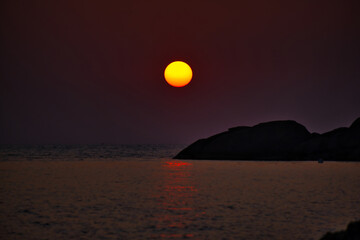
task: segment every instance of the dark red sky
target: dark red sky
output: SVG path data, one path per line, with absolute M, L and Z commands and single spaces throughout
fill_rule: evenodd
M 0 10 L 1 30 L 0 143 L 190 143 L 197 139 L 240 125 L 252 125 L 269 120 L 292 119 L 304 124 L 310 131 L 324 132 L 340 126 L 349 126 L 360 114 L 360 23 L 358 1 L 238 1 L 80 1 L 23 1 L 9 0 L 1 2 Z M 189 86 L 182 88 L 174 88 L 166 84 L 163 78 L 164 67 L 173 60 L 183 60 L 190 64 L 195 76 Z

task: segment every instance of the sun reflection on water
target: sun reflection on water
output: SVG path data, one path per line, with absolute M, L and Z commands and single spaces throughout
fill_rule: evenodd
M 184 162 L 176 160 L 167 161 L 162 164 L 163 176 L 163 184 L 160 188 L 158 199 L 159 199 L 159 213 L 156 218 L 157 222 L 156 228 L 159 233 L 158 237 L 161 239 L 173 239 L 192 238 L 195 236 L 192 232 L 192 226 L 198 217 L 195 207 L 194 198 L 198 191 L 191 179 L 193 164 L 188 162 Z

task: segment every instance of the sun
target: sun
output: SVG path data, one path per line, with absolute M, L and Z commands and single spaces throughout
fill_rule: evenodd
M 191 81 L 193 74 L 192 70 L 188 64 L 184 62 L 180 61 L 174 61 L 167 66 L 164 72 L 164 76 L 167 83 L 174 87 L 183 87 L 185 86 Z

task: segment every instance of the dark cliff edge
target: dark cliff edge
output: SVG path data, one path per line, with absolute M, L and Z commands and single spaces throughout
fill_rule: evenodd
M 342 231 L 331 233 L 330 232 L 324 235 L 320 240 L 360 240 L 360 221 L 354 221 L 356 222 L 351 222 L 347 227 L 347 229 Z
M 252 127 L 234 127 L 225 132 L 217 134 L 208 138 L 198 140 L 177 154 L 173 159 L 228 160 L 317 160 L 321 159 L 325 160 L 346 161 L 360 161 L 360 117 L 349 126 L 351 127 L 343 127 L 321 134 L 315 133 L 311 133 L 302 125 L 294 121 L 276 121 L 261 123 Z

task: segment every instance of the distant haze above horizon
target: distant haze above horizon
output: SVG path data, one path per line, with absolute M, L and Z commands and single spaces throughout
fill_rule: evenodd
M 360 19 L 358 11 L 358 1 L 216 1 L 169 2 L 164 0 L 154 1 L 28 1 L 4 0 L 0 5 L 0 143 L 167 143 L 189 143 L 236 126 L 252 126 L 262 122 L 277 120 L 294 120 L 303 125 L 311 132 L 322 133 L 340 127 L 348 127 L 360 114 Z M 193 78 L 189 85 L 179 88 L 172 87 L 165 82 L 163 74 L 165 67 L 174 60 L 186 61 L 193 69 Z

